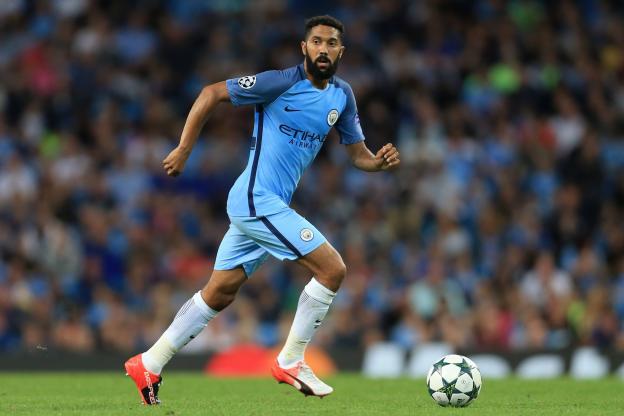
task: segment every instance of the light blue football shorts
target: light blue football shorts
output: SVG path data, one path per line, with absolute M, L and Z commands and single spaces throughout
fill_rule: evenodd
M 220 245 L 217 253 L 214 270 L 229 270 L 242 266 L 248 277 L 265 262 L 269 254 L 281 260 L 295 260 L 313 251 L 327 240 L 309 221 L 291 209 L 274 214 L 258 217 L 230 217 L 231 224 Z

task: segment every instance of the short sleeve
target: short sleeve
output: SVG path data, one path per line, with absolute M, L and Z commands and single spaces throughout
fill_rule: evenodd
M 226 84 L 230 97 L 231 102 L 235 106 L 261 104 L 267 104 L 273 101 L 297 82 L 296 73 L 291 69 L 285 70 L 272 70 L 259 73 L 255 75 L 244 76 L 237 78 L 227 79 Z
M 350 86 L 343 84 L 340 87 L 346 95 L 346 105 L 336 124 L 336 128 L 339 134 L 341 144 L 354 144 L 365 140 L 365 138 L 361 127 L 355 98 Z

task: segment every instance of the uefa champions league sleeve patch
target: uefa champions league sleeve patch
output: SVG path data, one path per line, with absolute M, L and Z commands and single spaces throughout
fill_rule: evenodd
M 254 75 L 250 76 L 244 76 L 239 78 L 238 80 L 238 84 L 241 88 L 245 89 L 249 89 L 253 87 L 255 85 L 256 81 L 256 77 L 257 76 Z

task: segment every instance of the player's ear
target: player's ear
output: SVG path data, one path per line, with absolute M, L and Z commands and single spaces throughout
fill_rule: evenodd
M 342 58 L 343 52 L 344 54 L 345 46 L 341 46 L 338 56 L 338 58 Z
M 305 56 L 307 54 L 306 41 L 304 40 L 302 41 L 301 42 L 301 46 L 302 54 Z

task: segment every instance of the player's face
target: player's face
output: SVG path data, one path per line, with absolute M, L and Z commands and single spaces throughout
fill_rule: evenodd
M 306 40 L 301 42 L 302 51 L 305 57 L 307 71 L 316 79 L 322 80 L 328 79 L 335 74 L 340 59 L 344 50 L 340 38 L 340 32 L 335 28 L 323 25 L 319 25 L 312 28 Z

